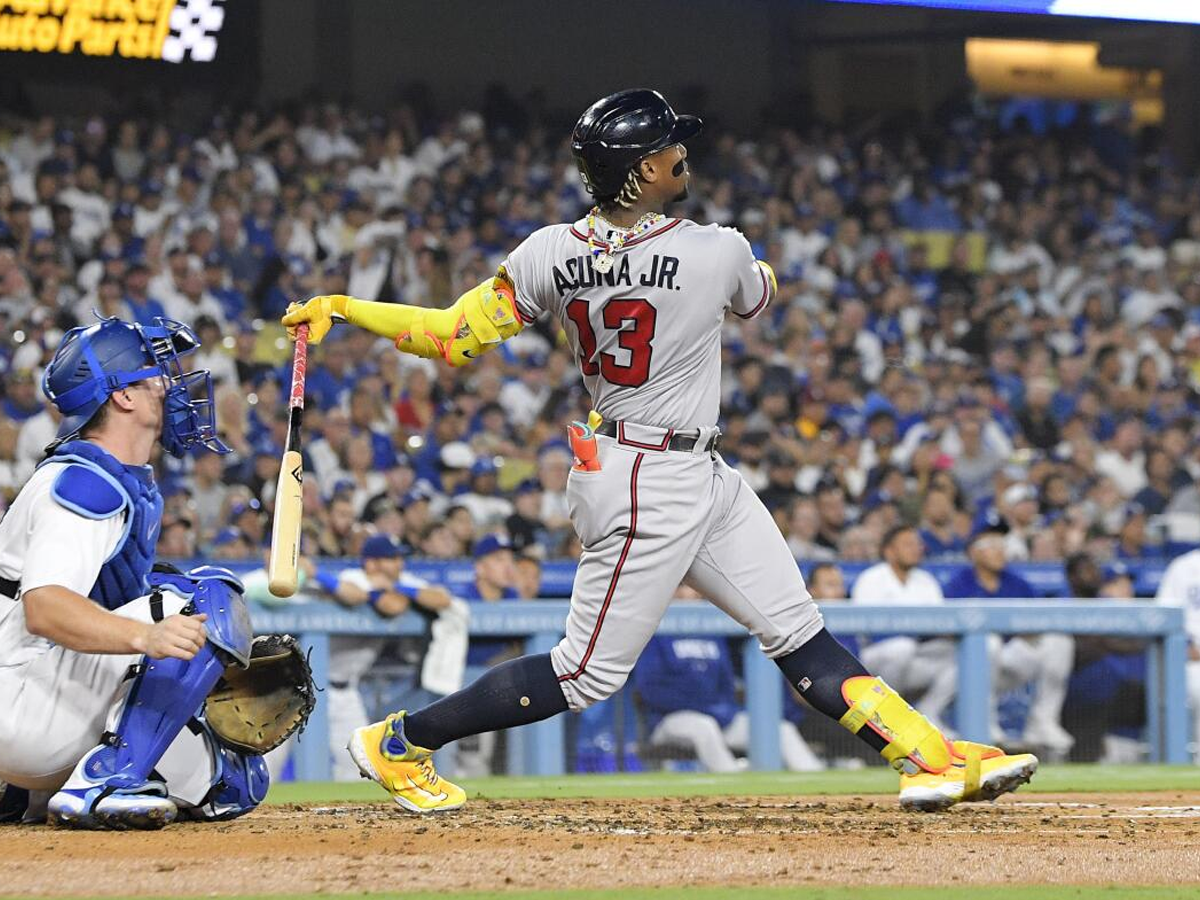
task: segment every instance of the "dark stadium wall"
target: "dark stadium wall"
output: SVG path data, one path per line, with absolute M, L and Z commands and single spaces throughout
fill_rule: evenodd
M 749 130 L 765 121 L 796 122 L 814 117 L 853 125 L 880 115 L 914 114 L 927 120 L 947 101 L 969 91 L 963 43 L 969 36 L 1093 40 L 1115 49 L 1125 65 L 1165 67 L 1167 102 L 1183 127 L 1169 126 L 1177 154 L 1188 156 L 1197 132 L 1192 126 L 1200 100 L 1200 28 L 1081 19 L 972 13 L 793 0 L 655 0 L 600 9 L 593 4 L 508 0 L 500 5 L 454 0 L 423 4 L 381 0 L 261 0 L 261 94 L 268 98 L 352 95 L 365 102 L 386 102 L 400 85 L 422 82 L 441 108 L 478 107 L 488 84 L 501 83 L 516 97 L 536 92 L 543 107 L 565 114 L 618 87 L 645 83 L 700 104 L 707 115 Z
M 537 89 L 551 108 L 579 109 L 596 96 L 622 87 L 646 85 L 671 90 L 701 84 L 712 107 L 744 119 L 738 124 L 752 124 L 770 98 L 770 5 L 762 0 L 741 0 L 734 16 L 726 0 L 669 0 L 634 6 L 554 3 L 547 0 L 485 4 L 462 0 L 423 4 L 370 0 L 338 5 L 334 17 L 316 0 L 265 0 L 261 7 L 264 21 L 263 88 L 267 97 L 292 94 L 308 59 L 317 66 L 315 83 L 327 93 L 353 92 L 356 96 L 385 99 L 398 84 L 427 82 L 437 103 L 451 106 L 477 104 L 488 83 L 501 82 L 519 96 Z

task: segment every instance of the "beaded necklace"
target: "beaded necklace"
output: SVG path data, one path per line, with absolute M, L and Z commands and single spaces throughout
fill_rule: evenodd
M 601 218 L 598 207 L 592 207 L 587 216 L 588 234 L 588 245 L 594 270 L 601 274 L 609 273 L 615 262 L 615 255 L 623 250 L 626 243 L 644 233 L 665 217 L 662 213 L 649 212 L 641 216 L 630 230 L 616 229 L 616 236 L 609 241 L 607 250 L 597 244 L 594 239 L 597 218 Z

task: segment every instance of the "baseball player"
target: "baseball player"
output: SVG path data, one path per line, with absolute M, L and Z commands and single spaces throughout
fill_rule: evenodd
M 782 536 L 761 501 L 717 452 L 722 321 L 728 313 L 744 320 L 762 313 L 777 290 L 773 273 L 737 231 L 665 215 L 666 206 L 687 196 L 689 177 L 685 142 L 702 129 L 698 117 L 677 115 L 658 92 L 640 89 L 621 91 L 592 104 L 573 129 L 572 149 L 584 183 L 598 204 L 580 221 L 538 229 L 509 255 L 496 274 L 443 310 L 367 302 L 340 295 L 317 297 L 289 309 L 284 326 L 310 325 L 310 341 L 319 341 L 339 319 L 388 337 L 404 352 L 464 366 L 545 314 L 562 324 L 595 408 L 589 422 L 572 426 L 578 459 L 566 486 L 571 518 L 582 547 L 564 639 L 551 653 L 523 657 L 495 667 L 467 688 L 415 713 L 400 712 L 351 736 L 349 750 L 365 776 L 376 780 L 406 809 L 421 812 L 459 807 L 465 792 L 437 776 L 430 762 L 430 751 L 467 735 L 529 723 L 600 701 L 621 687 L 682 581 L 748 628 L 810 704 L 865 739 L 901 772 L 901 804 L 929 810 L 1008 792 L 1031 777 L 1038 763 L 1032 755 L 1007 756 L 994 747 L 948 740 L 828 634 Z
M 68 331 L 43 377 L 43 391 L 63 416 L 56 439 L 0 524 L 0 781 L 29 792 L 26 821 L 46 814 L 52 823 L 88 828 L 156 828 L 170 822 L 182 811 L 194 819 L 228 819 L 253 809 L 264 798 L 269 781 L 261 756 L 235 752 L 218 743 L 208 723 L 196 713 L 232 658 L 247 666 L 252 636 L 239 582 L 228 571 L 205 566 L 186 575 L 151 573 L 163 502 L 148 462 L 156 439 L 173 456 L 201 448 L 228 453 L 214 431 L 211 380 L 207 371 L 185 372 L 181 359 L 199 345 L 188 327 L 164 318 L 143 326 L 105 317 L 96 324 Z

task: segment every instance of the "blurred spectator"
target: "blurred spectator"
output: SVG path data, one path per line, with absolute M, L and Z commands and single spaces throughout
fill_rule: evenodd
M 443 587 L 433 585 L 404 571 L 404 547 L 392 537 L 376 534 L 362 544 L 360 566 L 335 571 L 318 567 L 305 560 L 306 584 L 313 586 L 344 607 L 368 606 L 380 617 L 393 618 L 412 608 L 425 617 L 428 624 L 452 604 L 452 597 Z M 333 636 L 330 640 L 329 696 L 331 753 L 334 759 L 334 780 L 351 780 L 359 776 L 357 769 L 344 750 L 345 735 L 371 722 L 360 689 L 360 680 L 373 667 L 387 639 L 356 636 Z M 457 665 L 450 663 L 457 674 L 449 679 L 461 684 L 466 641 L 465 624 L 460 623 L 457 640 L 447 654 L 457 656 Z M 456 685 L 440 695 L 458 689 Z
M 503 522 L 505 529 L 510 536 L 515 550 L 522 552 L 545 553 L 548 541 L 546 530 L 541 521 L 540 516 L 542 505 L 542 485 L 535 479 L 530 478 L 523 481 L 515 488 L 513 499 L 513 511 Z
M 876 560 L 881 533 L 897 520 L 919 521 L 930 557 L 960 553 L 971 521 L 994 509 L 1010 526 L 1013 553 L 1042 561 L 1088 546 L 1105 553 L 1156 554 L 1159 526 L 1173 543 L 1199 543 L 1200 279 L 1200 192 L 1194 172 L 1177 169 L 1148 142 L 1117 161 L 1103 151 L 1112 134 L 1081 117 L 1071 132 L 1024 133 L 995 107 L 982 103 L 925 137 L 909 127 L 767 129 L 751 143 L 720 127 L 694 148 L 693 193 L 677 214 L 741 228 L 781 276 L 779 298 L 761 319 L 724 328 L 723 454 L 768 501 L 797 556 Z M 235 453 L 216 477 L 202 469 L 205 491 L 244 483 L 270 512 L 287 345 L 273 319 L 287 302 L 320 293 L 360 293 L 440 306 L 485 277 L 524 234 L 583 214 L 586 200 L 559 129 L 546 127 L 537 108 L 514 102 L 484 130 L 478 113 L 397 102 L 379 110 L 302 99 L 294 104 L 201 120 L 166 116 L 152 104 L 123 114 L 8 116 L 0 160 L 0 372 L 5 373 L 4 418 L 18 426 L 13 477 L 26 477 L 57 430 L 56 413 L 42 409 L 36 384 L 63 331 L 99 312 L 148 322 L 168 310 L 196 326 L 204 346 L 198 360 L 218 378 L 218 428 Z M 587 413 L 581 376 L 550 328 L 535 324 L 462 377 L 442 365 L 401 356 L 365 332 L 337 331 L 310 357 L 306 459 L 326 497 L 307 497 L 323 552 L 355 552 L 363 530 L 339 523 L 338 481 L 361 519 L 445 559 L 491 528 L 506 527 L 519 547 L 535 540 L 556 557 L 575 547 L 564 490 L 571 459 L 559 440 L 563 422 Z M 203 548 L 223 526 L 205 493 L 193 489 L 195 533 Z M 473 532 L 439 519 L 460 498 L 480 521 Z M 1009 509 L 1003 493 L 1018 483 L 1038 489 L 1036 520 L 1026 500 Z M 226 534 L 221 552 L 253 553 L 257 537 Z M 491 460 L 504 478 L 467 474 L 478 460 Z M 511 488 L 531 477 L 542 486 L 522 501 Z M 403 498 L 424 480 L 412 513 Z M 401 448 L 412 464 L 392 469 Z
M 929 557 L 936 557 L 959 554 L 965 550 L 966 542 L 959 529 L 951 493 L 937 489 L 931 489 L 926 493 L 921 509 L 921 517 L 919 523 L 919 535 Z
M 528 546 L 514 556 L 514 582 L 517 592 L 521 599 L 537 599 L 542 596 L 541 587 L 543 559 L 541 555 L 543 551 L 540 545 L 535 544 Z
M 1035 687 L 1022 738 L 1025 744 L 1038 747 L 1061 758 L 1070 750 L 1075 740 L 1061 725 L 1061 714 L 1074 657 L 1074 640 L 1068 635 L 1048 633 L 1003 639 L 996 635 L 989 636 L 989 655 L 992 665 L 994 698 L 1032 681 Z M 1008 569 L 1004 528 L 987 527 L 975 534 L 967 546 L 971 563 L 949 581 L 945 589 L 946 599 L 1008 599 L 1033 598 L 1037 596 L 1027 581 Z M 1003 743 L 1006 739 L 993 706 L 991 741 Z
M 826 601 L 844 601 L 848 599 L 844 581 L 840 568 L 834 564 L 822 562 L 812 568 L 807 579 L 806 584 L 813 599 L 819 603 Z
M 634 668 L 633 679 L 646 715 L 649 746 L 656 748 L 681 748 L 695 754 L 704 770 L 712 772 L 737 772 L 747 767 L 734 754 L 747 752 L 749 744 L 749 717 L 737 701 L 737 687 L 731 654 L 726 639 L 703 636 L 659 636 L 651 638 Z M 791 721 L 783 720 L 780 726 L 780 749 L 784 764 L 791 771 L 818 771 L 825 768 Z M 696 691 L 696 684 L 704 684 L 704 691 Z
M 487 456 L 476 460 L 470 469 L 469 490 L 455 497 L 455 502 L 467 508 L 478 530 L 485 531 L 501 526 L 513 513 L 513 503 L 499 494 L 498 473 L 495 461 Z
M 860 651 L 865 666 L 906 696 L 917 698 L 915 706 L 936 723 L 942 721 L 947 707 L 956 694 L 957 673 L 956 656 L 957 644 L 954 640 L 933 636 L 922 638 L 907 636 L 877 636 Z M 940 584 L 930 573 L 919 567 L 924 557 L 924 547 L 918 530 L 914 526 L 900 525 L 891 529 L 883 538 L 881 545 L 883 561 L 864 570 L 854 582 L 850 597 L 852 603 L 886 606 L 899 605 L 937 605 L 944 601 Z
M 1106 763 L 1136 763 L 1142 760 L 1143 748 L 1140 737 L 1144 723 L 1145 646 L 1143 641 L 1117 637 L 1084 635 L 1075 637 L 1075 661 L 1068 692 L 1069 708 L 1084 715 L 1089 726 L 1097 726 L 1101 733 L 1100 761 Z M 1067 584 L 1067 596 L 1082 599 L 1134 599 L 1133 584 L 1127 569 L 1119 564 L 1105 570 L 1087 553 L 1075 553 L 1068 558 L 1064 567 Z

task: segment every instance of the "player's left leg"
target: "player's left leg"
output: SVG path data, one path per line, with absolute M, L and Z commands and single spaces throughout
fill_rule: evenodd
M 248 659 L 251 636 L 239 589 L 231 575 L 229 583 L 223 578 L 185 579 L 117 610 L 118 614 L 153 621 L 189 608 L 208 616 L 208 641 L 191 660 L 143 658 L 127 671 L 127 689 L 113 708 L 100 743 L 82 757 L 58 792 L 49 800 L 48 817 L 51 823 L 84 828 L 159 828 L 176 818 L 181 806 L 198 810 L 201 818 L 226 817 L 234 805 L 248 811 L 266 794 L 266 767 L 260 758 L 248 759 L 221 749 L 197 713 L 231 658 Z
M 901 806 L 925 810 L 943 809 L 962 800 L 991 799 L 1026 782 L 1036 769 L 1037 759 L 1030 755 L 1008 757 L 996 748 L 967 741 L 948 741 L 929 720 L 915 710 L 881 679 L 873 676 L 824 629 L 823 620 L 805 586 L 797 565 L 769 513 L 739 474 L 718 460 L 718 480 L 723 484 L 712 526 L 685 580 L 738 621 L 744 624 L 809 704 L 870 744 L 901 773 Z
M 470 685 L 414 713 L 401 712 L 352 735 L 348 749 L 363 775 L 382 785 L 403 809 L 420 813 L 452 810 L 465 803 L 466 792 L 437 775 L 430 758 L 432 752 L 462 737 L 534 723 L 571 709 L 578 711 L 619 691 L 668 607 L 711 517 L 712 473 L 693 456 L 672 451 L 636 453 L 609 444 L 605 445 L 602 471 L 571 474 L 568 489 L 573 521 L 584 548 L 576 573 L 564 640 L 549 654 L 522 657 L 495 666 Z

